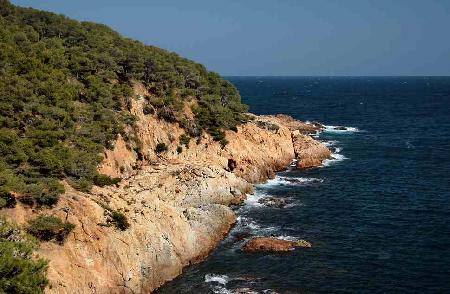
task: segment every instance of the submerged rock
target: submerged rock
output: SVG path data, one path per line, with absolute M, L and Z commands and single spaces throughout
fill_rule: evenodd
M 347 128 L 343 126 L 336 126 L 332 129 L 337 130 L 347 130 Z
M 282 208 L 284 208 L 287 204 L 286 200 L 279 198 L 272 197 L 268 197 L 266 198 L 262 198 L 258 200 L 258 203 L 262 204 L 269 207 Z
M 282 252 L 291 251 L 298 247 L 308 248 L 312 247 L 310 243 L 304 240 L 292 241 L 279 239 L 271 237 L 256 237 L 245 244 L 242 249 L 246 252 Z

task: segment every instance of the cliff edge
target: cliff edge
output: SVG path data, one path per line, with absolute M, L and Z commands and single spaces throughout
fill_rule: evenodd
M 129 147 L 123 138 L 119 137 L 113 150 L 106 151 L 99 171 L 112 176 L 121 176 L 123 180 L 114 186 L 94 187 L 90 193 L 80 192 L 65 184 L 65 191 L 56 207 L 39 212 L 58 216 L 75 224 L 76 228 L 62 245 L 50 242 L 42 244 L 38 254 L 50 261 L 48 275 L 52 285 L 45 290 L 49 293 L 148 293 L 180 274 L 184 267 L 204 259 L 218 244 L 236 221 L 236 217 L 229 205 L 241 203 L 253 189 L 252 183 L 261 182 L 273 176 L 275 172 L 284 169 L 294 158 L 298 158 L 299 167 L 317 166 L 331 154 L 326 147 L 306 134 L 318 131 L 319 127 L 303 123 L 286 116 L 252 116 L 251 121 L 237 127 L 237 131 L 226 131 L 228 143 L 224 148 L 208 134 L 184 144 L 181 152 L 179 139 L 185 131 L 177 125 L 160 120 L 154 115 L 144 115 L 142 98 L 133 101 L 131 112 L 138 117 L 136 132 L 142 143 L 142 152 L 140 156 Z M 130 223 L 129 229 L 122 231 L 108 225 L 107 210 L 120 211 L 126 215 Z M 24 223 L 36 214 L 31 208 L 19 205 L 15 209 L 2 210 L 4 214 L 20 223 Z M 163 142 L 168 146 L 166 151 L 159 153 L 155 152 L 156 145 Z M 136 85 L 135 90 L 138 96 L 143 96 L 145 90 Z

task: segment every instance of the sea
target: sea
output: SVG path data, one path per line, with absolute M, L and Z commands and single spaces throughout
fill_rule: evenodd
M 243 205 L 236 207 L 238 222 L 228 236 L 204 262 L 186 268 L 181 276 L 163 286 L 157 293 L 409 293 L 450 293 L 450 77 L 227 77 L 239 90 L 244 101 L 255 114 L 287 114 L 304 121 L 320 122 L 327 127 L 315 136 L 333 151 L 332 159 L 325 161 L 321 167 L 303 170 L 288 167 L 266 183 L 257 185 L 255 195 L 250 195 Z M 245 241 L 255 236 L 270 236 L 291 240 L 305 239 L 311 243 L 312 247 L 281 254 L 245 253 L 240 249 Z M 284 208 L 270 207 L 260 204 L 258 200 L 266 197 L 283 198 L 287 204 Z

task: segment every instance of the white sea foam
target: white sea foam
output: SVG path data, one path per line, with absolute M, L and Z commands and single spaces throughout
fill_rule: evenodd
M 212 282 L 220 284 L 225 286 L 228 282 L 229 281 L 229 277 L 226 275 L 220 275 L 210 274 L 206 274 L 205 277 L 205 281 L 206 283 L 210 283 Z
M 290 165 L 292 167 L 296 167 L 296 165 L 298 161 L 298 159 L 293 159 Z
M 253 233 L 268 233 L 275 232 L 280 230 L 280 228 L 275 226 L 263 227 L 262 226 L 252 219 L 244 216 L 238 216 L 237 221 L 236 230 L 239 231 L 251 229 L 249 230 Z
M 303 204 L 298 202 L 292 202 L 287 204 L 286 203 L 285 208 L 290 208 L 299 206 L 303 206 Z
M 229 280 L 229 276 L 225 275 L 206 274 L 205 277 L 205 282 L 210 284 L 210 289 L 211 289 L 213 293 L 220 294 L 232 294 L 233 292 L 227 289 L 226 286 Z
M 299 239 L 299 238 L 287 235 L 282 235 L 275 238 L 287 241 L 298 241 Z
M 261 185 L 262 187 L 283 186 L 288 186 L 303 185 L 305 184 L 323 182 L 323 179 L 316 178 L 300 177 L 288 177 L 278 176 L 278 174 L 275 178 L 270 180 L 266 183 Z M 265 197 L 268 195 L 261 194 L 256 200 L 256 202 L 260 199 Z
M 267 187 L 283 185 L 289 185 L 290 183 L 282 177 L 278 176 L 276 176 L 276 177 L 267 181 L 266 183 L 262 184 L 263 187 Z
M 348 159 L 348 158 L 341 154 L 336 153 L 332 153 L 331 155 L 331 159 L 327 159 L 322 162 L 322 166 L 329 166 L 331 165 L 342 161 Z
M 245 205 L 248 206 L 259 207 L 263 206 L 262 204 L 258 202 L 259 200 L 263 198 L 268 197 L 268 195 L 259 191 L 252 195 L 249 195 L 245 201 L 244 202 Z
M 260 228 L 257 230 L 256 229 L 256 233 L 261 234 L 267 234 L 279 231 L 280 229 L 280 227 L 274 226 L 268 226 L 270 227 Z
M 217 294 L 233 294 L 242 293 L 255 294 L 259 293 L 270 294 L 278 293 L 270 289 L 266 289 L 261 292 L 251 289 L 248 284 L 252 284 L 257 280 L 250 279 L 246 277 L 238 277 L 231 279 L 226 275 L 205 274 L 205 283 L 208 283 L 211 291 Z M 239 289 L 231 290 L 227 288 L 227 283 L 231 280 L 244 283 L 243 287 L 239 287 Z
M 323 141 L 322 143 L 327 147 L 335 146 L 335 145 L 339 143 L 340 142 L 335 140 L 331 140 L 329 141 Z
M 360 130 L 358 128 L 354 127 L 338 126 L 328 125 L 324 125 L 324 132 L 333 133 L 349 133 L 360 132 Z
M 239 216 L 237 219 L 237 226 L 242 227 L 247 227 L 257 229 L 260 227 L 256 222 L 249 218 L 244 216 Z
M 211 287 L 212 292 L 216 294 L 234 294 L 233 292 L 224 287 L 220 286 L 215 286 Z
M 311 183 L 318 183 L 318 182 L 322 183 L 323 181 L 323 179 L 316 178 L 300 177 L 285 177 L 279 176 L 280 180 L 280 181 L 282 184 L 291 185 L 297 185 Z
M 261 228 L 260 225 L 259 225 L 254 221 L 249 221 L 251 222 L 247 223 L 247 227 L 253 230 L 259 230 Z

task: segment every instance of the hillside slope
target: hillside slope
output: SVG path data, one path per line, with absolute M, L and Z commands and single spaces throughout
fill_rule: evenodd
M 198 137 L 206 130 L 225 145 L 223 130 L 233 129 L 245 119 L 246 106 L 241 104 L 239 93 L 231 84 L 214 73 L 207 71 L 204 66 L 180 57 L 176 54 L 123 37 L 106 26 L 88 22 L 80 22 L 52 13 L 14 6 L 5 0 L 0 0 L 0 175 L 3 193 L 14 191 L 23 202 L 36 205 L 54 205 L 64 189 L 59 183 L 59 179 L 66 179 L 77 189 L 88 191 L 93 183 L 109 182 L 97 173 L 96 167 L 102 159 L 100 155 L 105 149 L 111 149 L 116 138 L 120 133 L 134 153 L 139 154 L 141 145 L 133 132 L 136 119 L 129 111 L 131 101 L 136 98 L 131 87 L 132 81 L 139 81 L 147 90 L 145 110 L 147 114 L 156 113 L 159 118 L 181 125 L 191 137 Z M 187 102 L 193 115 L 186 117 L 183 111 Z
M 264 181 L 289 164 L 295 157 L 306 166 L 317 166 L 330 155 L 327 148 L 304 134 L 317 131 L 321 127 L 305 124 L 285 116 L 255 116 L 246 112 L 248 108 L 241 103 L 239 93 L 231 84 L 202 66 L 172 53 L 125 38 L 103 25 L 75 21 L 59 15 L 11 5 L 7 0 L 0 0 L 0 216 L 18 224 L 20 230 L 0 219 L 0 252 L 9 252 L 0 256 L 0 270 L 0 291 L 15 293 L 148 293 L 180 274 L 183 267 L 203 259 L 214 249 L 237 219 L 230 206 L 241 203 L 253 189 L 252 183 Z M 41 239 L 39 250 L 27 240 L 36 240 L 21 232 L 21 229 Z M 26 244 L 26 252 L 18 257 L 13 253 Z
M 124 177 L 117 185 L 105 187 L 95 187 L 88 193 L 77 191 L 66 184 L 66 190 L 58 204 L 51 208 L 42 208 L 38 211 L 19 204 L 13 209 L 2 210 L 4 215 L 22 224 L 39 213 L 55 215 L 77 225 L 64 244 L 49 242 L 41 243 L 39 255 L 49 260 L 48 277 L 52 286 L 46 290 L 50 293 L 148 293 L 180 274 L 184 267 L 202 260 L 214 249 L 237 219 L 229 205 L 240 204 L 253 189 L 251 183 L 263 181 L 274 176 L 274 172 L 285 168 L 295 157 L 295 148 L 292 135 L 302 129 L 302 123 L 294 127 L 285 125 L 284 120 L 277 117 L 254 117 L 254 121 L 237 126 L 237 132 L 227 131 L 228 144 L 224 148 L 207 133 L 196 140 L 192 140 L 178 152 L 177 147 L 181 145 L 180 136 L 186 132 L 177 125 L 158 119 L 156 115 L 144 115 L 142 110 L 145 99 L 134 100 L 131 110 L 138 118 L 137 132 L 143 143 L 144 162 L 137 166 L 139 159 L 118 139 L 113 150 L 108 151 L 99 169 L 110 175 Z M 109 210 L 119 211 L 126 215 L 131 226 L 124 232 L 108 225 Z M 318 142 L 309 140 L 301 147 L 310 154 L 302 154 L 306 158 L 315 158 L 317 154 L 310 149 Z M 159 153 L 153 147 L 162 142 L 166 143 L 169 150 Z M 228 162 L 235 161 L 235 168 L 231 172 Z

